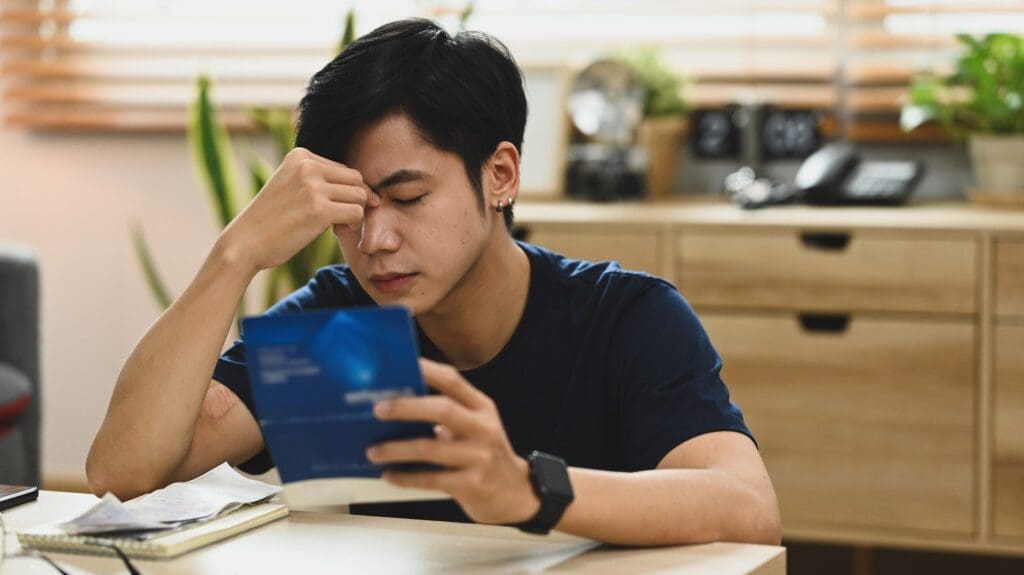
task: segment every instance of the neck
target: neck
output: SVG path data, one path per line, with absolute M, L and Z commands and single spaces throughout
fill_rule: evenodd
M 505 230 L 501 229 L 488 243 L 481 256 L 445 299 L 428 312 L 418 315 L 416 319 L 423 331 L 453 366 L 460 370 L 472 369 L 485 364 L 496 356 L 512 336 L 523 314 L 529 289 L 530 265 L 526 255 Z

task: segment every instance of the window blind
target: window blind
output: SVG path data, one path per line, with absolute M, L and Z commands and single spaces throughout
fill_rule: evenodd
M 6 122 L 39 128 L 143 130 L 181 129 L 199 72 L 214 78 L 215 97 L 231 125 L 244 125 L 247 106 L 287 106 L 296 104 L 310 75 L 333 55 L 347 10 L 354 7 L 359 33 L 401 16 L 426 16 L 454 25 L 466 3 L 413 0 L 354 2 L 293 0 L 289 3 L 225 0 L 214 3 L 192 1 L 0 0 L 0 49 Z M 833 108 L 839 99 L 834 80 L 839 70 L 833 47 L 836 9 L 835 0 L 724 0 L 711 4 L 699 1 L 642 0 L 631 2 L 600 0 L 483 0 L 474 2 L 468 28 L 491 32 L 508 44 L 522 65 L 555 63 L 577 68 L 598 56 L 641 45 L 660 46 L 668 66 L 689 80 L 686 96 L 693 105 L 714 105 L 740 99 L 761 99 L 785 105 Z
M 858 141 L 935 137 L 936 130 L 921 130 L 907 137 L 899 132 L 895 118 L 909 78 L 917 71 L 949 67 L 956 50 L 955 31 L 1023 30 L 1024 2 L 961 0 L 558 0 L 476 0 L 467 28 L 492 33 L 504 41 L 523 66 L 556 64 L 578 69 L 594 58 L 639 46 L 657 46 L 668 66 L 684 78 L 685 99 L 693 106 L 713 106 L 736 101 L 761 101 L 785 107 L 811 107 L 827 112 L 845 136 Z M 407 16 L 431 17 L 454 30 L 467 3 L 453 0 L 382 0 L 366 1 L 292 0 L 287 3 L 264 0 L 0 0 L 0 78 L 5 122 L 37 129 L 134 130 L 183 130 L 197 75 L 204 72 L 214 79 L 214 96 L 230 126 L 246 127 L 248 106 L 295 106 L 309 77 L 335 54 L 347 11 L 354 8 L 358 34 L 385 22 Z

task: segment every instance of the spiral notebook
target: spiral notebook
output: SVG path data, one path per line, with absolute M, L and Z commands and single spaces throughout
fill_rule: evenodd
M 227 538 L 289 515 L 287 506 L 276 503 L 260 503 L 243 507 L 211 520 L 192 524 L 178 529 L 156 533 L 145 539 L 91 535 L 69 535 L 57 526 L 51 526 L 19 533 L 17 537 L 22 547 L 45 551 L 111 555 L 115 554 L 110 545 L 115 545 L 131 558 L 148 559 L 167 559 Z
M 133 558 L 170 558 L 281 518 L 289 513 L 285 504 L 267 502 L 281 491 L 279 487 L 244 477 L 225 463 L 189 481 L 174 483 L 123 503 L 111 493 L 107 493 L 88 509 L 67 521 L 34 528 L 17 534 L 22 547 L 51 551 L 100 554 L 113 554 L 112 544 Z

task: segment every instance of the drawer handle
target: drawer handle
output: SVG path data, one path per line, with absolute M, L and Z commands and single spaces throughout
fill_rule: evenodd
M 812 233 L 808 232 L 800 234 L 801 243 L 808 248 L 817 249 L 827 251 L 842 251 L 847 247 L 851 239 L 851 234 L 841 232 L 829 233 Z
M 825 333 L 842 333 L 847 330 L 850 322 L 850 316 L 847 314 L 823 314 L 801 313 L 797 315 L 803 330 L 808 332 Z

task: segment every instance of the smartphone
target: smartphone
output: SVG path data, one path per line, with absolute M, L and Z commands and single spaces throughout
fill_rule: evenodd
M 0 484 L 0 512 L 27 502 L 35 501 L 38 497 L 38 487 L 32 486 L 8 485 Z

